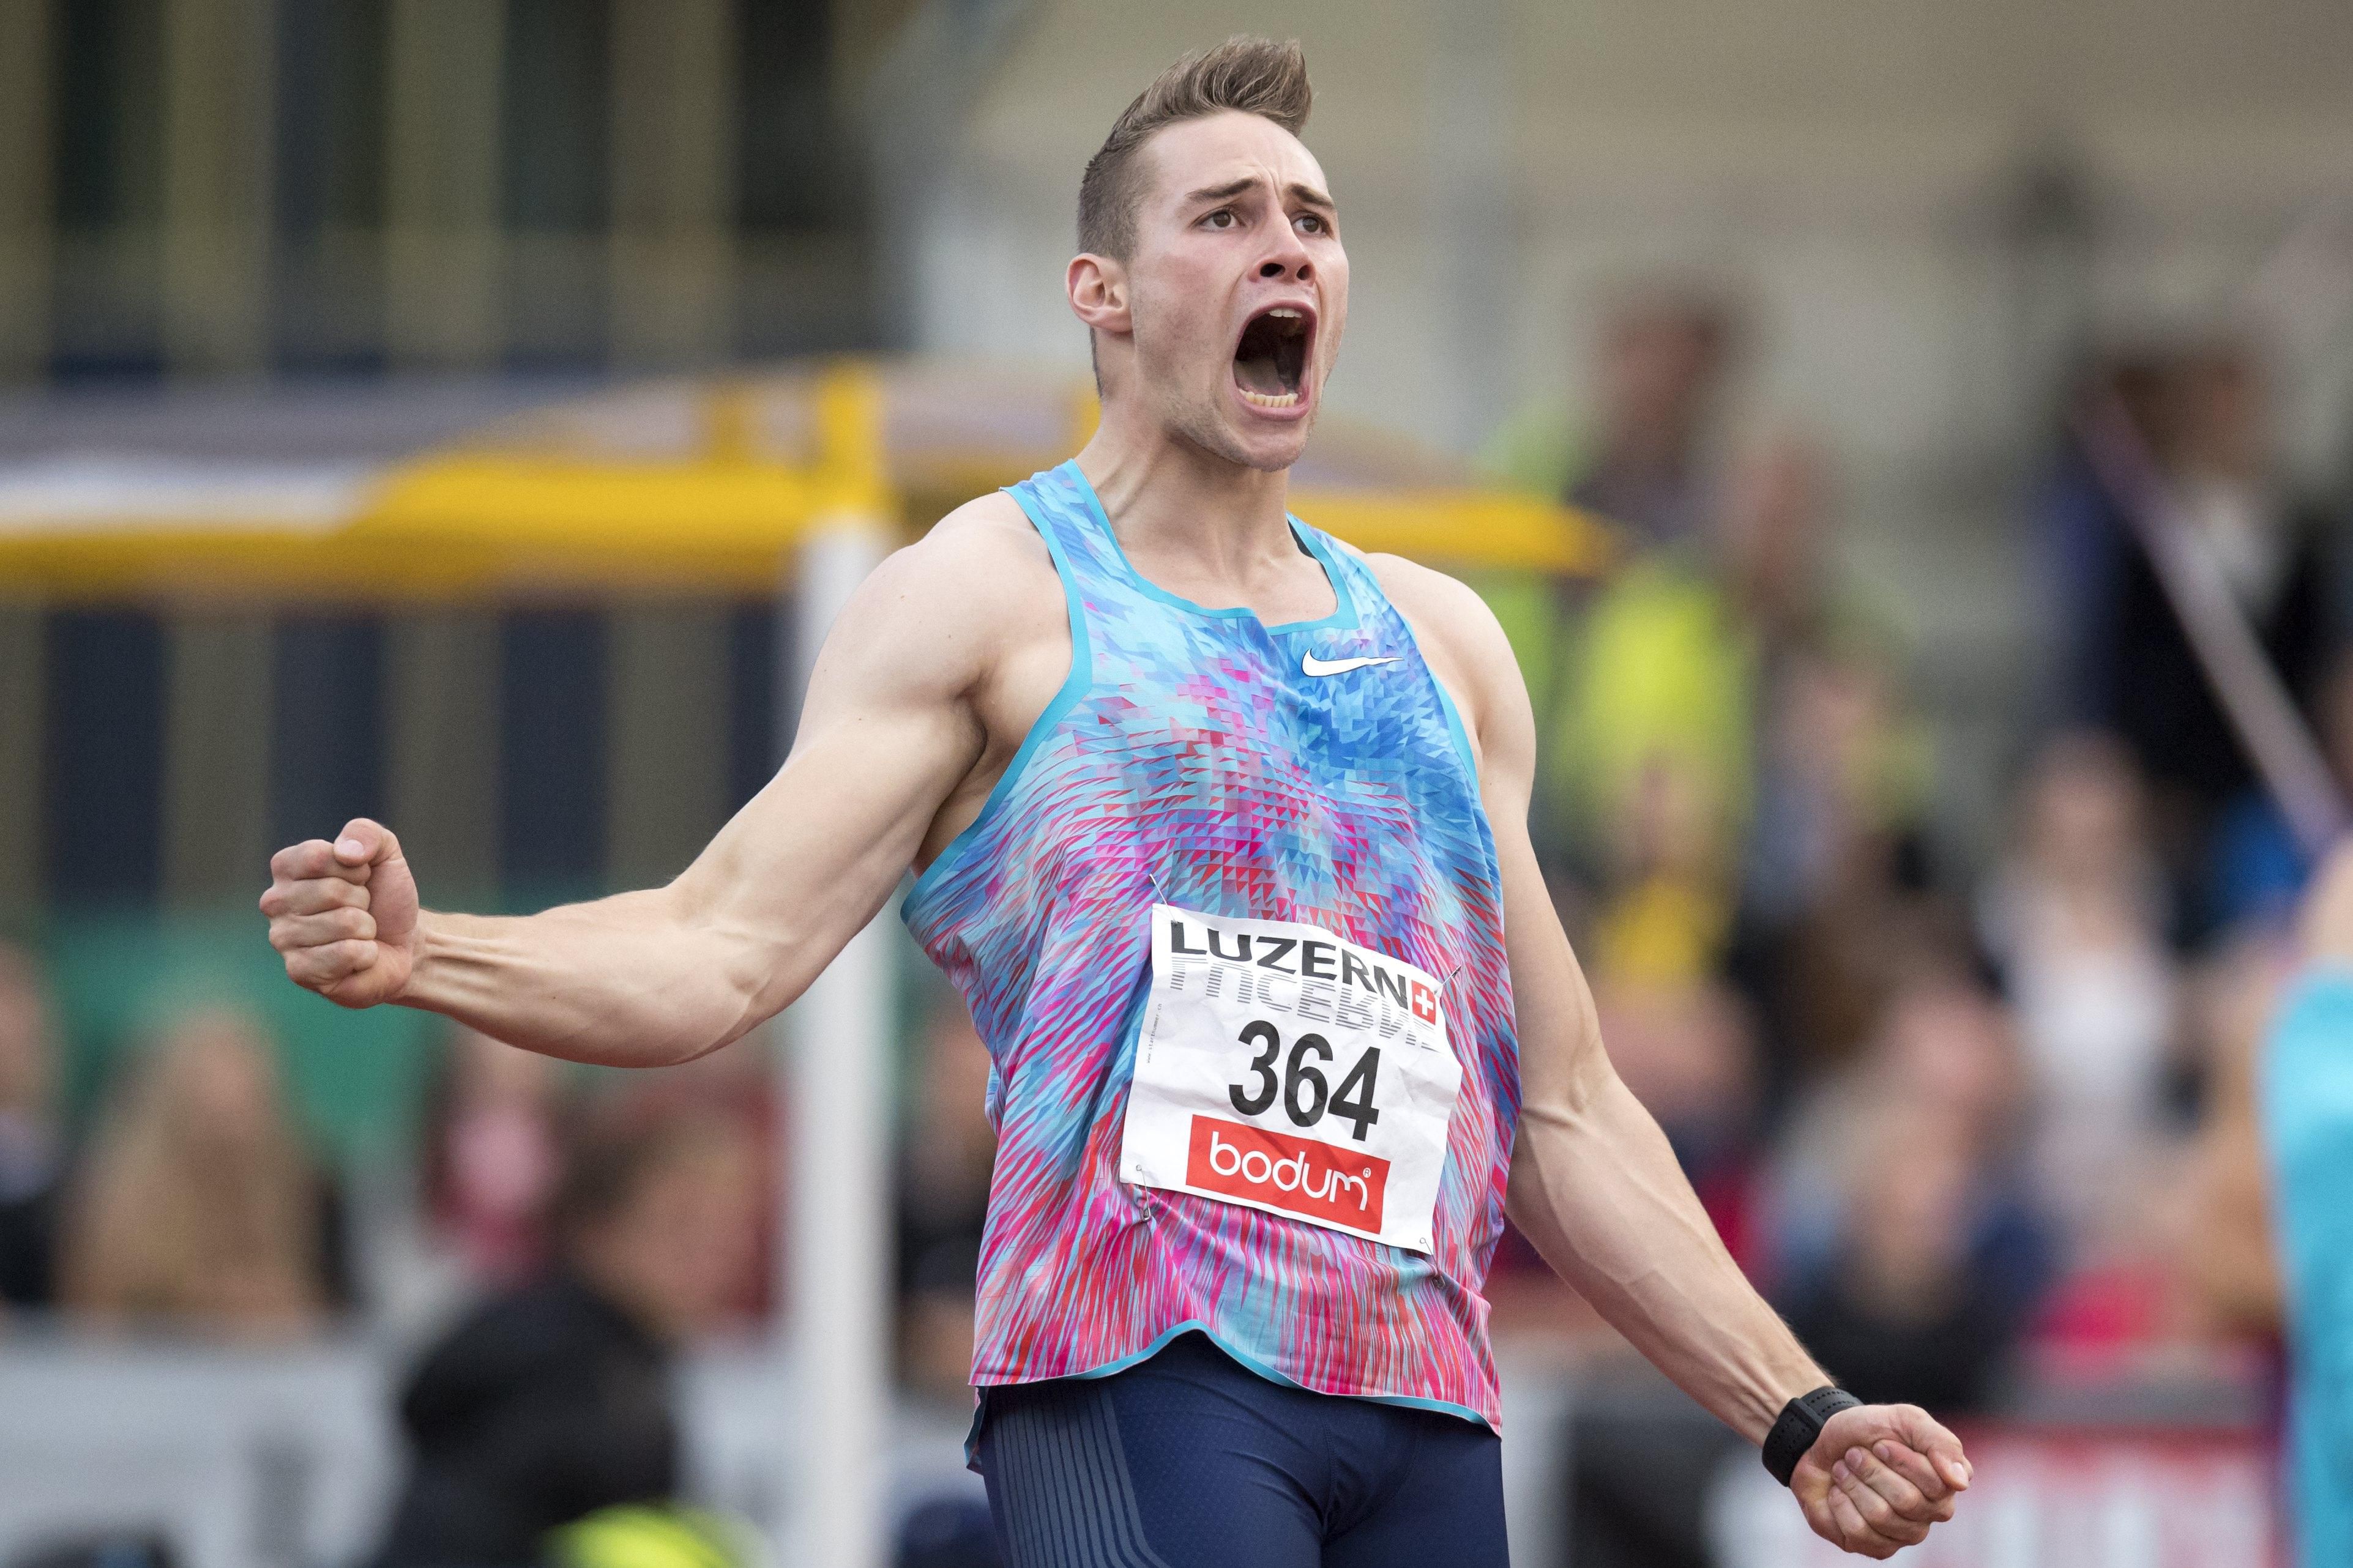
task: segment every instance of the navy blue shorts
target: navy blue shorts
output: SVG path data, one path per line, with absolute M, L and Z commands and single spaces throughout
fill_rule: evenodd
M 1187 1333 L 1142 1363 L 1110 1375 L 990 1388 L 976 1439 L 994 1524 L 1010 1568 L 1413 1568 L 1440 1562 L 1461 1568 L 1502 1568 L 1507 1563 L 1498 1436 L 1487 1426 L 1449 1415 L 1277 1385 L 1240 1366 L 1200 1333 Z

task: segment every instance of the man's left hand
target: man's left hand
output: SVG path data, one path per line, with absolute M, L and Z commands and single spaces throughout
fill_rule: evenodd
M 1956 1495 L 1970 1484 L 1971 1468 L 1957 1437 L 1915 1405 L 1858 1405 L 1832 1415 L 1791 1476 L 1791 1489 L 1815 1532 L 1848 1552 L 1881 1560 L 1926 1539 L 1931 1526 L 1953 1517 Z

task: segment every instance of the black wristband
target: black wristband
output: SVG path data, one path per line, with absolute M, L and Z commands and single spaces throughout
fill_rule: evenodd
M 1761 1457 L 1766 1468 L 1782 1486 L 1788 1486 L 1797 1465 L 1811 1447 L 1831 1417 L 1841 1411 L 1860 1405 L 1862 1402 L 1849 1393 L 1830 1384 L 1788 1401 L 1764 1441 Z

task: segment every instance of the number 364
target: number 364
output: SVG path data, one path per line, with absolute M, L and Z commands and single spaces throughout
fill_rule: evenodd
M 1369 1128 L 1379 1121 L 1380 1112 L 1374 1103 L 1379 1062 L 1379 1047 L 1367 1047 L 1335 1089 L 1313 1061 L 1331 1062 L 1333 1047 L 1319 1034 L 1305 1033 L 1296 1037 L 1285 1057 L 1278 1029 L 1264 1020 L 1254 1020 L 1240 1030 L 1240 1043 L 1261 1047 L 1249 1065 L 1255 1075 L 1254 1085 L 1229 1084 L 1229 1099 L 1236 1110 L 1253 1117 L 1268 1110 L 1280 1095 L 1286 1117 L 1301 1129 L 1315 1126 L 1328 1113 L 1353 1123 L 1353 1139 L 1364 1142 Z M 1284 1060 L 1279 1076 L 1275 1065 L 1279 1057 Z

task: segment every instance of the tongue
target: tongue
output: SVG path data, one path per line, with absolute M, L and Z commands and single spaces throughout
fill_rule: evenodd
M 1271 395 L 1280 395 L 1291 389 L 1285 385 L 1274 353 L 1239 353 L 1234 362 L 1236 381 L 1246 390 Z

